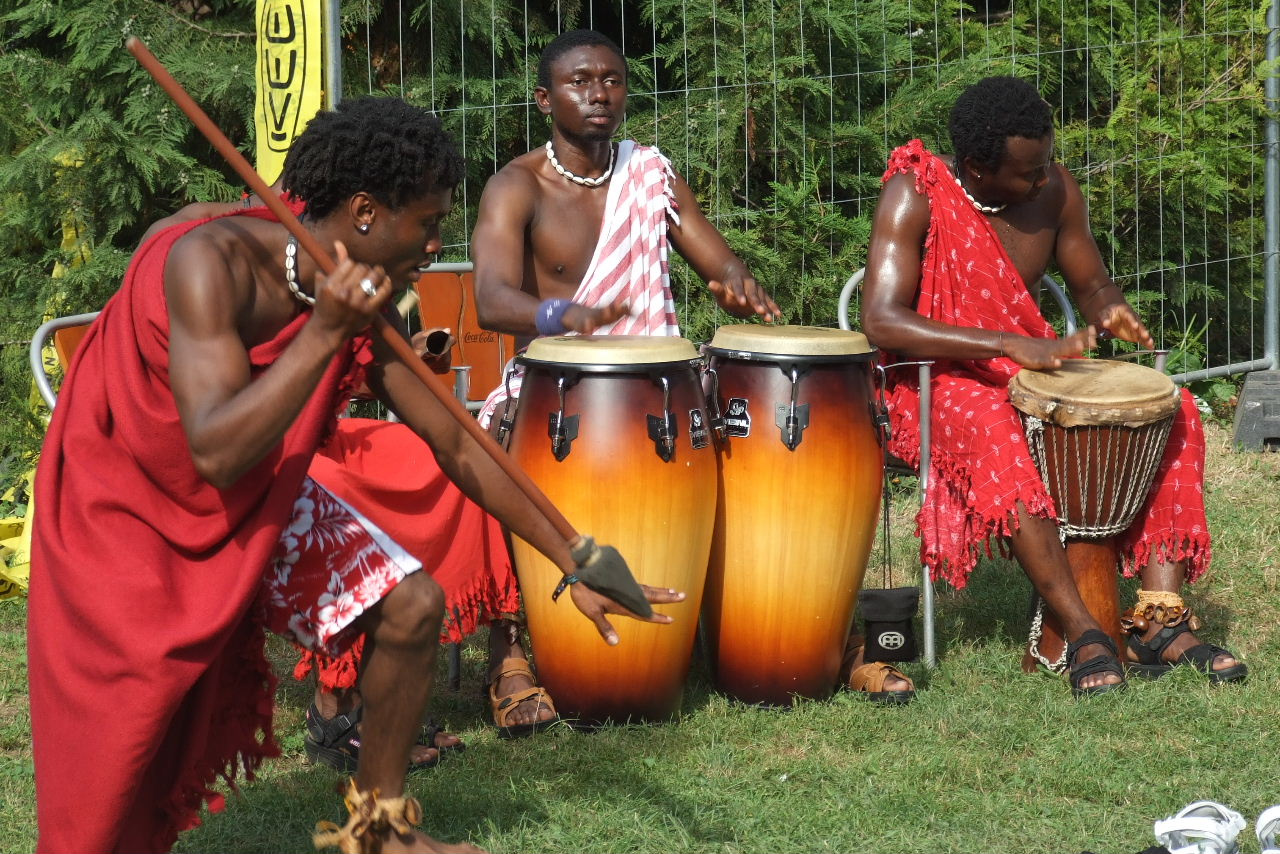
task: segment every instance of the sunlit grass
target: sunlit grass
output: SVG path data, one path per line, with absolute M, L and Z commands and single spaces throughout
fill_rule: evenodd
M 1211 425 L 1208 496 L 1216 562 L 1207 578 L 1187 595 L 1208 624 L 1202 634 L 1247 658 L 1253 672 L 1245 685 L 1214 688 L 1185 668 L 1156 683 L 1134 682 L 1126 694 L 1075 702 L 1062 678 L 1020 673 L 1029 585 L 1015 566 L 1000 560 L 984 562 L 965 592 L 938 591 L 940 668 L 908 667 L 922 689 L 913 705 L 881 708 L 846 694 L 776 712 L 744 707 L 712 692 L 705 662 L 696 659 L 680 720 L 665 725 L 618 727 L 591 734 L 560 730 L 516 743 L 497 740 L 481 695 L 484 647 L 476 641 L 464 648 L 462 689 L 450 692 L 441 673 L 433 713 L 465 738 L 469 749 L 410 782 L 427 809 L 427 832 L 450 841 L 465 838 L 495 851 L 636 852 L 989 852 L 1134 852 L 1153 844 L 1152 822 L 1199 798 L 1220 800 L 1251 817 L 1280 798 L 1274 751 L 1278 742 L 1276 588 L 1280 578 L 1280 455 L 1240 455 L 1228 451 L 1229 432 Z M 273 852 L 310 850 L 309 831 L 315 820 L 341 818 L 338 774 L 303 763 L 300 727 L 310 691 L 286 680 L 279 694 L 278 729 L 287 754 L 228 801 L 228 809 L 179 841 L 184 852 Z M 30 851 L 34 846 L 34 798 L 22 660 L 24 605 L 0 602 L 0 851 Z M 894 584 L 911 583 L 914 578 L 910 479 L 894 490 Z M 282 644 L 271 649 L 283 674 L 292 663 Z M 867 583 L 882 585 L 879 559 L 874 555 Z M 1246 832 L 1241 850 L 1256 853 L 1258 843 Z

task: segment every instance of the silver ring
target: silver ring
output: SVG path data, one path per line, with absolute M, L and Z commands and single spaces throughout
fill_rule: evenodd
M 377 289 L 372 279 L 366 277 L 360 281 L 360 287 L 365 294 L 371 298 L 377 296 Z

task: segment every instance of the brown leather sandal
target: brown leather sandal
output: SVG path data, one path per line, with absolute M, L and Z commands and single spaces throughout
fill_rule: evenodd
M 342 854 L 376 854 L 382 850 L 383 837 L 389 830 L 405 836 L 412 833 L 423 817 L 421 804 L 414 797 L 380 798 L 377 788 L 367 793 L 360 791 L 353 777 L 343 798 L 350 814 L 347 824 L 341 827 L 332 822 L 322 821 L 317 823 L 312 841 L 317 849 L 337 847 Z
M 908 676 L 892 665 L 884 662 L 869 662 L 854 668 L 849 675 L 847 686 L 850 691 L 862 693 L 872 702 L 891 704 L 904 704 L 910 702 L 915 696 L 914 684 Z M 891 676 L 905 681 L 912 687 L 908 689 L 889 691 L 884 689 L 884 685 Z
M 546 729 L 560 721 L 550 696 L 544 689 L 536 684 L 536 679 L 526 660 L 522 658 L 508 658 L 490 673 L 488 692 L 495 724 L 500 738 L 509 739 L 529 736 Z M 551 711 L 553 717 L 524 724 L 508 724 L 509 718 L 520 704 L 535 698 L 543 706 Z M 535 683 L 533 687 L 500 697 L 497 693 L 497 684 L 504 677 L 524 675 Z

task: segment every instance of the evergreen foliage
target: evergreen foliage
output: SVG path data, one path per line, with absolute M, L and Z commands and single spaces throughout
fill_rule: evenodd
M 401 5 L 344 0 L 345 92 L 387 91 L 436 110 L 462 142 L 468 173 L 446 232 L 447 258 L 465 259 L 480 189 L 497 167 L 546 139 L 547 123 L 530 101 L 538 52 L 559 30 L 590 25 L 617 39 L 628 56 L 632 97 L 624 134 L 661 146 L 731 243 L 794 322 L 832 324 L 840 285 L 864 261 L 870 218 L 888 150 L 914 136 L 946 152 L 946 114 L 959 89 L 985 75 L 1013 73 L 1034 81 L 1057 112 L 1059 157 L 1081 178 L 1104 255 L 1159 337 L 1186 345 L 1186 365 L 1210 356 L 1217 363 L 1255 357 L 1260 295 L 1264 11 L 1224 0 L 1184 5 L 1145 0 L 1023 4 L 885 0 L 769 0 L 649 0 L 592 4 L 589 0 L 407 0 Z M 116 287 L 138 237 L 149 223 L 190 201 L 234 198 L 241 190 L 212 150 L 120 47 L 126 34 L 138 33 L 242 150 L 252 149 L 253 0 L 0 0 L 0 341 L 0 485 L 32 459 L 43 427 L 31 406 L 25 342 L 43 317 L 99 308 Z M 704 340 L 724 320 L 698 278 L 676 262 L 677 300 L 688 337 Z

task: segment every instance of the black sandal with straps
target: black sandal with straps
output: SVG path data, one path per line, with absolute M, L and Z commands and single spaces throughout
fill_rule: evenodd
M 341 772 L 351 774 L 357 772 L 361 742 L 358 727 L 362 718 L 363 705 L 357 707 L 350 712 L 326 719 L 321 716 L 317 706 L 313 702 L 306 714 L 306 725 L 307 733 L 304 739 L 304 747 L 309 762 L 324 764 Z M 435 767 L 445 753 L 463 750 L 465 745 L 460 744 L 441 747 L 435 744 L 436 736 L 442 732 L 442 728 L 433 722 L 428 722 L 423 728 L 417 744 L 437 750 L 436 756 L 429 760 L 409 764 L 408 773 Z
M 1118 651 L 1112 638 L 1100 630 L 1092 629 L 1084 631 L 1075 641 L 1068 644 L 1067 659 L 1069 663 L 1069 675 L 1073 696 L 1077 697 L 1109 693 L 1124 690 L 1127 686 L 1123 670 L 1120 665 Z M 1103 684 L 1087 688 L 1080 686 L 1086 677 L 1103 673 L 1113 673 L 1121 678 L 1117 683 Z M 1081 648 L 1092 644 L 1099 644 L 1109 649 L 1109 655 L 1099 655 L 1080 663 L 1075 662 Z
M 1220 656 L 1236 657 L 1230 651 L 1213 644 L 1201 643 L 1187 649 L 1173 662 L 1166 661 L 1162 654 L 1178 636 L 1194 630 L 1189 621 L 1184 621 L 1172 626 L 1165 626 L 1149 641 L 1143 641 L 1135 631 L 1128 636 L 1127 645 L 1138 657 L 1138 662 L 1129 662 L 1128 667 L 1133 674 L 1144 678 L 1155 679 L 1165 675 L 1179 664 L 1189 664 L 1205 674 L 1213 685 L 1243 681 L 1247 677 L 1248 669 L 1244 662 L 1239 661 L 1231 667 L 1215 670 L 1212 663 Z

